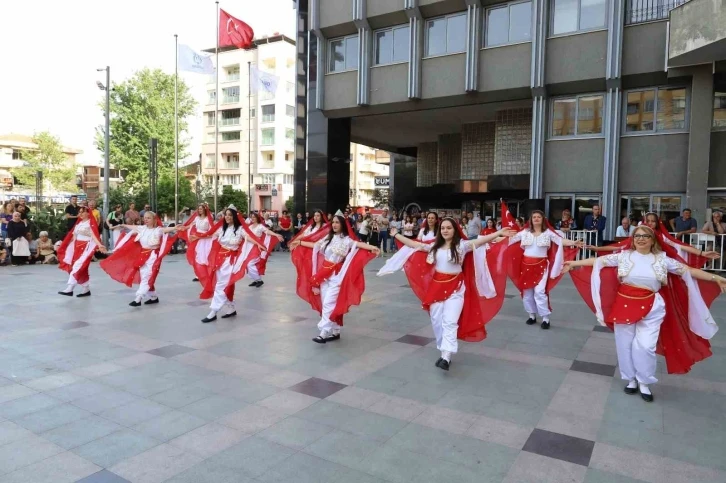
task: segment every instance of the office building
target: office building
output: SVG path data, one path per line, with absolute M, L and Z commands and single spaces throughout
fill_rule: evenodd
M 383 194 L 389 190 L 389 156 L 387 152 L 359 144 L 350 144 L 350 188 L 349 205 L 356 207 L 376 207 L 384 197 L 376 197 L 376 192 Z

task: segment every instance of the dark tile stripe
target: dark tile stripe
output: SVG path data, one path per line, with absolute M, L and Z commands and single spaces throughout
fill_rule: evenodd
M 600 325 L 596 325 L 593 329 L 594 332 L 613 333 L 613 331 L 608 328 L 608 327 Z
M 408 334 L 403 336 L 396 340 L 396 342 L 406 343 L 412 345 L 425 346 L 436 339 L 414 335 Z
M 345 384 L 335 382 L 313 377 L 310 378 L 295 385 L 289 388 L 288 389 L 299 393 L 323 399 L 347 387 Z
M 158 356 L 162 357 L 169 358 L 182 354 L 193 351 L 196 349 L 175 344 L 172 345 L 166 346 L 151 350 L 147 351 L 147 353 Z
M 586 373 L 600 375 L 610 377 L 614 376 L 615 370 L 615 366 L 611 365 L 596 363 L 575 360 L 572 364 L 570 370 Z
M 587 440 L 539 429 L 534 429 L 524 446 L 522 450 L 588 467 L 594 446 L 594 441 Z

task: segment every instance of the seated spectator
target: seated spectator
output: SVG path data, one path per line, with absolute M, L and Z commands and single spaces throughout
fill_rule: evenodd
M 28 260 L 28 264 L 34 264 L 40 261 L 38 245 L 38 241 L 34 239 L 32 234 L 29 230 L 25 236 L 27 240 L 30 253 Z
M 687 208 L 682 211 L 682 215 L 670 220 L 669 224 L 672 230 L 676 233 L 675 237 L 681 240 L 688 234 L 697 232 L 697 223 L 695 219 L 691 217 L 691 210 Z
M 8 263 L 8 251 L 6 248 L 4 244 L 0 244 L 0 266 L 6 266 Z
M 566 232 L 577 229 L 575 220 L 571 217 L 571 213 L 569 209 L 564 209 L 562 213 L 562 218 L 556 222 L 555 228 L 561 231 Z
M 38 250 L 40 257 L 41 262 L 44 264 L 57 264 L 58 262 L 52 240 L 49 237 L 47 231 L 42 231 L 39 235 L 38 246 Z
M 631 225 L 629 217 L 624 217 L 621 221 L 621 225 L 617 229 L 615 234 L 616 238 L 625 238 L 630 236 L 635 231 L 635 227 Z

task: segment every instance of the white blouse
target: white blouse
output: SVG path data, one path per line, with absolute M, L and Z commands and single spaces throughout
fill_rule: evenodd
M 85 220 L 78 223 L 74 226 L 74 236 L 77 241 L 88 241 L 92 240 L 93 233 L 91 227 L 90 220 Z
M 418 234 L 417 236 L 417 240 L 424 242 L 432 240 L 434 240 L 436 237 L 434 230 L 429 230 L 428 234 L 424 234 L 424 229 L 421 229 Z
M 136 228 L 137 235 L 136 239 L 144 249 L 154 249 L 159 247 L 164 233 L 160 227 L 149 228 L 145 226 L 140 226 Z
M 250 228 L 253 234 L 259 238 L 261 238 L 264 234 L 268 227 L 266 225 L 258 223 L 255 227 L 250 226 Z
M 235 232 L 234 227 L 228 227 L 226 231 L 223 231 L 223 227 L 220 227 L 212 237 L 216 238 L 222 247 L 228 250 L 235 251 L 239 248 L 242 243 L 246 238 L 244 228 L 240 226 Z
M 442 273 L 457 274 L 462 271 L 462 265 L 465 254 L 473 250 L 473 244 L 469 241 L 465 240 L 461 240 L 457 249 L 459 261 L 457 264 L 452 258 L 451 250 L 440 248 L 434 253 L 433 248 L 433 244 L 425 244 L 420 247 L 421 250 L 428 252 L 427 263 L 431 264 L 435 264 L 436 271 Z
M 202 217 L 198 216 L 195 220 L 195 227 L 197 232 L 199 233 L 203 233 L 207 232 L 210 228 L 210 224 L 208 219 L 206 218 L 208 217 Z
M 522 230 L 509 239 L 509 245 L 520 242 L 521 247 L 524 251 L 524 255 L 533 258 L 547 258 L 549 249 L 552 243 L 561 244 L 562 240 L 557 234 L 549 230 L 547 230 L 536 236 L 534 233 L 528 230 Z
M 308 236 L 317 231 L 318 229 L 317 225 L 312 225 L 307 228 L 304 231 L 302 236 L 303 238 Z
M 622 252 L 601 257 L 596 261 L 603 267 L 618 267 L 618 277 L 622 283 L 648 289 L 655 292 L 659 291 L 662 285 L 667 284 L 667 273 L 672 273 L 682 276 L 687 270 L 686 266 L 678 261 L 668 257 L 663 253 L 655 254 L 641 254 L 636 251 L 627 250 Z
M 317 249 L 321 252 L 324 248 L 324 256 L 327 261 L 334 263 L 341 263 L 346 257 L 355 244 L 355 243 L 350 237 L 342 235 L 334 235 L 329 244 L 326 237 L 316 243 Z

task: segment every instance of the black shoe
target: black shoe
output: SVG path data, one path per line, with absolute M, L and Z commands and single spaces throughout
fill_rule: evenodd
M 133 307 L 137 307 L 141 306 L 141 302 L 138 302 L 134 300 L 130 304 L 129 302 L 129 306 Z
M 534 318 L 528 318 L 526 322 L 527 325 L 532 325 L 536 324 L 536 319 Z
M 67 292 L 59 291 L 58 294 L 71 297 L 73 296 L 73 292 Z
M 196 277 L 191 281 L 196 282 L 197 282 L 200 280 Z
M 543 321 L 541 324 L 541 328 L 544 330 L 546 330 L 550 329 L 550 322 L 548 321 Z
M 633 395 L 637 393 L 638 391 L 638 389 L 637 384 L 635 388 L 631 388 L 626 385 L 624 388 L 624 392 L 629 395 Z
M 217 320 L 217 316 L 216 315 L 211 318 L 206 317 L 200 321 L 203 323 L 208 323 L 213 322 Z
M 334 334 L 329 336 L 325 338 L 326 342 L 335 341 L 340 339 L 341 337 L 339 332 L 338 334 Z
M 157 296 L 156 298 L 150 299 L 144 302 L 145 306 L 146 305 L 158 304 L 159 303 L 159 299 Z
M 450 363 L 451 362 L 444 360 L 446 359 L 441 358 L 437 363 L 437 367 L 445 371 L 449 371 Z
M 439 357 L 435 363 L 435 366 L 438 367 L 439 367 L 440 364 L 443 359 L 443 358 Z
M 237 312 L 235 311 L 232 312 L 221 316 L 222 319 L 224 319 L 236 316 L 237 314 Z
M 247 286 L 251 287 L 256 287 L 258 283 L 258 281 L 254 281 Z
M 77 295 L 75 296 L 79 298 L 82 297 L 86 297 L 91 296 L 91 292 L 90 290 L 88 291 Z
M 264 286 L 264 281 L 262 280 L 258 280 L 260 281 L 257 281 L 255 286 L 256 288 L 260 288 L 263 284 Z
M 641 392 L 640 394 L 642 399 L 647 402 L 653 402 L 654 400 L 654 398 L 652 394 L 645 394 Z
M 312 341 L 317 343 L 320 344 L 325 344 L 327 341 L 327 339 L 322 337 L 322 336 L 319 335 L 312 339 Z

